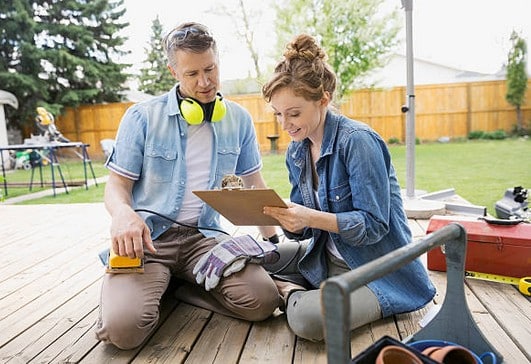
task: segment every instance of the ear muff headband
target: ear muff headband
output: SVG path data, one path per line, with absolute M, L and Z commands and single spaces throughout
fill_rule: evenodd
M 184 98 L 179 100 L 179 105 L 182 117 L 191 125 L 197 125 L 201 123 L 205 120 L 205 109 L 203 105 L 197 101 L 191 98 Z M 211 119 L 210 122 L 217 122 L 223 119 L 226 113 L 226 106 L 222 96 L 220 93 L 218 93 L 214 102 Z

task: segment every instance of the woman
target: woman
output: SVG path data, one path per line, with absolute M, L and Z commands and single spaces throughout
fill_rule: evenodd
M 326 54 L 311 36 L 302 34 L 296 37 L 288 46 L 271 79 L 263 87 L 263 96 L 272 107 L 279 123 L 292 139 L 286 154 L 286 162 L 292 187 L 289 208 L 264 207 L 264 213 L 278 219 L 287 237 L 298 241 L 309 239 L 308 246 L 300 248 L 294 260 L 298 271 L 310 285 L 309 291 L 303 285 L 277 280 L 277 286 L 283 298 L 289 326 L 298 336 L 311 340 L 322 340 L 324 336 L 319 285 L 329 277 L 351 270 L 403 246 L 412 240 L 402 202 L 400 189 L 386 144 L 376 132 L 363 123 L 352 120 L 333 111 L 331 105 L 336 85 L 336 77 L 326 61 Z M 416 310 L 424 306 L 433 298 L 435 291 L 421 262 L 417 259 L 400 269 L 353 292 L 351 296 L 351 329 L 387 316 Z M 284 249 L 278 248 L 282 256 Z

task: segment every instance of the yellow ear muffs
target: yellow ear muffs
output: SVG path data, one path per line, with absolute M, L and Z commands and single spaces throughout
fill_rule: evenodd
M 226 105 L 221 94 L 218 93 L 215 100 L 211 119 L 212 122 L 216 122 L 221 121 L 224 117 L 226 113 Z
M 205 120 L 205 113 L 204 106 L 197 101 L 191 98 L 183 98 L 180 102 L 180 109 L 182 117 L 191 125 L 197 125 L 201 123 Z M 222 120 L 226 113 L 226 106 L 224 101 L 222 95 L 218 93 L 214 102 L 212 113 L 212 116 L 210 121 L 215 122 Z
M 183 117 L 189 124 L 193 125 L 197 125 L 201 123 L 204 119 L 204 113 L 203 109 L 200 104 L 196 101 L 190 98 L 183 98 L 180 104 L 180 110 Z

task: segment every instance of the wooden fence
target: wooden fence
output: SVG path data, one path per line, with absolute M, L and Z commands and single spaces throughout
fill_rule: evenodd
M 503 130 L 510 133 L 516 125 L 516 110 L 505 100 L 506 82 L 500 81 L 428 85 L 415 86 L 415 134 L 418 139 L 424 141 L 433 141 L 441 137 L 464 138 L 472 131 L 490 131 Z M 401 112 L 401 107 L 406 101 L 406 87 L 396 87 L 383 90 L 366 89 L 354 91 L 346 101 L 340 106 L 340 110 L 349 117 L 365 122 L 373 128 L 387 141 L 394 139 L 405 141 L 406 114 Z M 115 103 L 111 104 L 87 105 L 73 109 L 69 107 L 56 121 L 59 129 L 68 139 L 82 141 L 91 145 L 90 152 L 93 157 L 103 157 L 100 143 L 101 139 L 114 138 L 121 118 L 124 112 L 132 103 Z M 226 97 L 244 106 L 253 117 L 261 151 L 268 152 L 273 147 L 271 136 L 278 135 L 276 146 L 278 150 L 285 150 L 290 140 L 276 122 L 272 112 L 258 93 L 250 95 L 232 95 Z M 528 101 L 522 108 L 525 122 L 529 126 L 531 122 L 531 105 Z M 531 79 L 528 84 L 527 100 L 531 102 Z

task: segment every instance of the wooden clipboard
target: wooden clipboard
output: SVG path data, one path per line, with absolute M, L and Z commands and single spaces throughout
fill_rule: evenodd
M 259 226 L 281 225 L 276 219 L 262 213 L 264 206 L 287 207 L 286 203 L 283 200 L 273 189 L 242 189 L 236 188 L 234 189 L 228 188 L 217 190 L 197 190 L 192 192 L 230 221 L 233 225 L 244 226 L 248 225 Z

